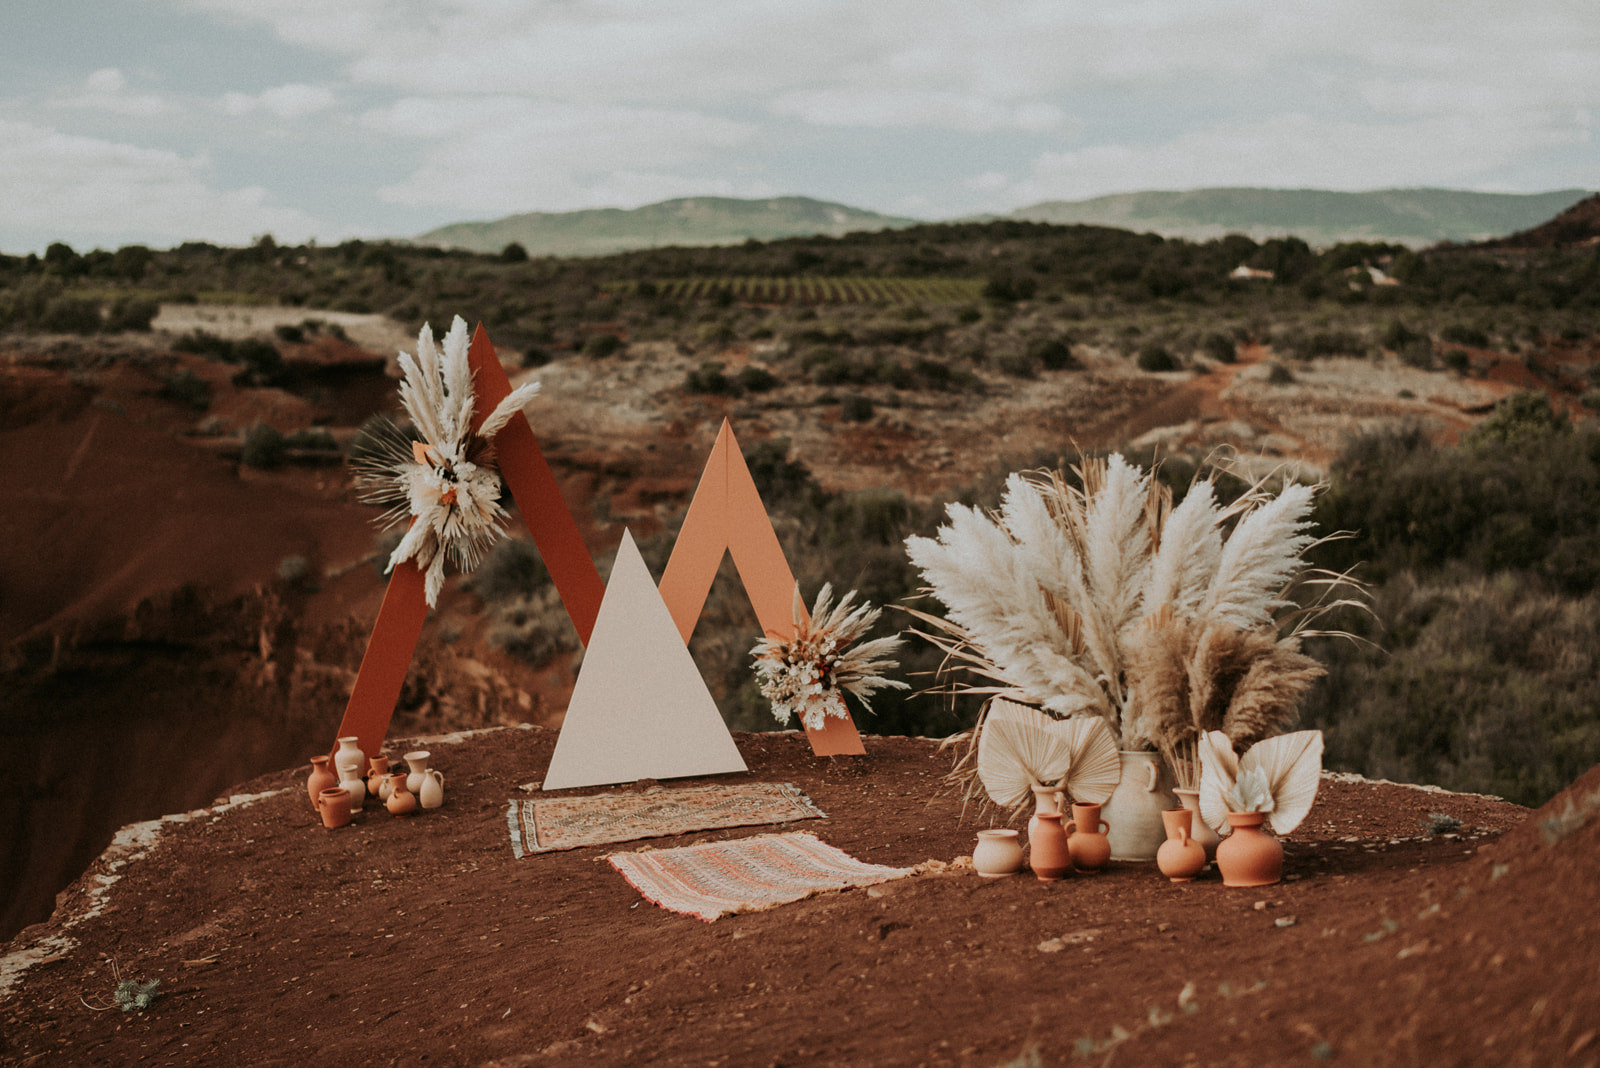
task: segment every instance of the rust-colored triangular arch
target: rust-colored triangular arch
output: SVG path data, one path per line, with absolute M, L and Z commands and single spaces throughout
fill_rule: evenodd
M 605 593 L 604 584 L 526 418 L 513 418 L 495 437 L 498 468 L 518 503 L 521 516 L 536 544 L 581 641 L 587 646 Z M 427 614 L 423 573 L 410 561 L 395 567 L 336 736 L 356 736 L 363 752 L 373 756 L 382 746 Z M 480 322 L 468 350 L 475 390 L 474 429 L 510 391 L 510 383 Z
M 658 588 L 685 643 L 690 639 L 720 565 L 724 551 L 730 552 L 763 632 L 788 637 L 794 635 L 793 606 L 795 580 L 728 421 L 724 420 Z M 852 755 L 865 753 L 859 733 L 852 720 L 828 717 L 822 730 L 806 730 L 814 752 L 820 755 Z

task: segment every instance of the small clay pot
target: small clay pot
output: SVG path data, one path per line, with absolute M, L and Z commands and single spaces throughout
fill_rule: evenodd
M 324 789 L 319 793 L 317 805 L 323 824 L 328 829 L 334 829 L 348 825 L 351 821 L 350 795 L 347 789 L 337 786 Z
M 1018 838 L 1018 833 L 1015 829 L 995 828 L 977 831 L 977 843 L 973 855 L 974 869 L 983 877 L 1000 877 L 1013 875 L 1023 867 L 1023 850 Z
M 1159 847 L 1156 859 L 1159 870 L 1173 882 L 1190 882 L 1206 866 L 1206 857 L 1203 847 L 1190 836 L 1190 827 L 1193 817 L 1191 811 L 1185 807 L 1163 811 L 1162 816 L 1168 839 Z
M 1197 790 L 1175 789 L 1172 791 L 1182 806 L 1193 813 L 1191 821 L 1190 837 L 1204 849 L 1208 862 L 1214 859 L 1217 846 L 1221 840 L 1221 836 L 1201 817 Z
M 1030 819 L 1029 864 L 1038 879 L 1042 881 L 1058 881 L 1072 869 L 1072 862 L 1066 833 L 1061 824 L 1061 814 L 1057 812 L 1038 812 Z
M 409 815 L 414 813 L 420 808 L 417 796 L 407 789 L 407 773 L 401 772 L 392 775 L 389 780 L 391 787 L 390 795 L 386 803 L 387 810 L 393 815 Z
M 1069 838 L 1069 847 L 1074 869 L 1081 873 L 1090 874 L 1100 871 L 1111 857 L 1111 847 L 1108 836 L 1110 826 L 1101 816 L 1101 805 L 1089 803 L 1075 803 L 1071 806 L 1073 818 L 1066 828 Z
M 366 782 L 368 795 L 386 801 L 386 797 L 382 796 L 381 789 L 390 774 L 390 765 L 387 757 L 381 754 L 369 759 L 369 772 Z
M 1229 812 L 1226 817 L 1233 831 L 1217 846 L 1216 865 L 1223 878 L 1224 885 L 1230 887 L 1257 887 L 1276 883 L 1282 878 L 1283 850 L 1277 839 L 1264 831 L 1265 814 L 1260 812 L 1244 813 Z
M 337 786 L 338 782 L 337 776 L 329 766 L 330 758 L 325 754 L 310 758 L 311 771 L 307 781 L 308 798 L 314 810 L 318 810 L 318 796 L 324 790 Z

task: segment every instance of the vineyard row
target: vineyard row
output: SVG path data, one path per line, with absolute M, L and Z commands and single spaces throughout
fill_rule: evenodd
M 715 299 L 724 292 L 738 302 L 756 304 L 962 303 L 979 299 L 984 284 L 982 280 L 969 279 L 869 277 L 704 277 L 666 280 L 651 283 L 661 298 L 686 301 Z M 629 282 L 610 287 L 613 292 L 634 293 L 642 283 Z

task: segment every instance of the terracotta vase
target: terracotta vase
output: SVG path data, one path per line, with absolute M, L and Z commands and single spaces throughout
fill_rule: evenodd
M 404 754 L 404 758 L 409 768 L 409 773 L 407 777 L 407 789 L 415 795 L 421 788 L 423 779 L 428 768 L 428 762 L 431 755 L 428 751 L 414 751 Z
M 352 818 L 348 792 L 343 787 L 331 787 L 321 791 L 318 796 L 317 807 L 325 828 L 332 829 L 348 825 Z
M 330 758 L 325 754 L 310 758 L 311 771 L 307 781 L 308 797 L 314 810 L 318 810 L 318 796 L 324 790 L 336 787 L 339 777 L 328 767 Z
M 1207 864 L 1204 848 L 1189 834 L 1194 813 L 1184 807 L 1164 811 L 1163 816 L 1167 839 L 1157 850 L 1157 863 L 1159 870 L 1173 882 L 1190 882 Z
M 380 754 L 369 759 L 369 773 L 366 781 L 368 794 L 382 801 L 387 801 L 382 788 L 387 784 L 389 773 L 389 762 L 386 756 Z
M 1119 755 L 1121 762 L 1121 779 L 1111 797 L 1103 806 L 1103 816 L 1110 826 L 1107 836 L 1111 846 L 1111 859 L 1122 861 L 1152 861 L 1166 836 L 1161 817 L 1163 810 L 1179 807 L 1171 788 L 1174 781 L 1157 753 L 1122 751 Z
M 444 801 L 443 787 L 445 782 L 441 771 L 430 768 L 425 771 L 420 788 L 416 793 L 421 808 L 425 810 L 432 810 L 441 807 Z
M 1200 815 L 1198 790 L 1173 789 L 1173 792 L 1181 805 L 1192 813 L 1190 838 L 1202 847 L 1205 852 L 1208 862 L 1214 859 L 1217 846 L 1222 838 Z
M 332 763 L 340 781 L 362 777 L 367 764 L 366 756 L 359 747 L 357 735 L 337 738 L 337 747 L 332 756 Z
M 390 777 L 391 791 L 386 803 L 387 811 L 393 815 L 406 815 L 417 812 L 419 805 L 416 795 L 409 791 L 406 784 L 407 777 L 406 773 L 396 773 Z
M 1075 870 L 1084 873 L 1095 873 L 1101 870 L 1111 857 L 1111 847 L 1108 837 L 1109 823 L 1101 817 L 1102 806 L 1098 804 L 1075 803 L 1071 806 L 1073 819 L 1067 826 L 1069 850 Z
M 1216 864 L 1226 887 L 1253 887 L 1269 885 L 1279 881 L 1282 873 L 1283 851 L 1279 841 L 1262 829 L 1265 813 L 1230 813 L 1226 816 L 1232 832 L 1217 845 Z
M 1057 812 L 1039 812 L 1030 821 L 1029 864 L 1039 881 L 1052 881 L 1061 879 L 1070 870 L 1072 865 L 1067 836 L 1061 822 L 1061 814 Z
M 983 877 L 999 877 L 1012 875 L 1023 867 L 1023 852 L 1016 829 L 992 828 L 977 831 L 977 843 L 972 857 L 975 870 Z

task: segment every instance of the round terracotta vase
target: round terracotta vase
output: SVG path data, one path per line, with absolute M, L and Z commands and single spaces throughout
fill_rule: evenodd
M 1163 820 L 1167 834 L 1167 839 L 1158 850 L 1156 859 L 1159 870 L 1173 882 L 1190 882 L 1207 864 L 1204 848 L 1190 834 L 1190 827 L 1193 815 L 1187 808 L 1181 807 L 1163 812 Z
M 973 865 L 979 875 L 986 877 L 1000 877 L 1013 875 L 1023 867 L 1023 850 L 1018 838 L 1018 833 L 1015 829 L 994 828 L 977 831 L 977 843 L 973 855 Z
M 326 754 L 310 758 L 311 771 L 307 781 L 308 796 L 314 810 L 318 809 L 318 798 L 321 791 L 338 786 L 338 777 L 329 767 L 329 758 Z
M 322 790 L 319 794 L 317 805 L 324 826 L 328 829 L 333 829 L 347 825 L 351 822 L 350 796 L 347 790 L 341 787 L 332 787 Z
M 1101 870 L 1111 857 L 1111 847 L 1108 837 L 1109 823 L 1101 817 L 1102 805 L 1086 803 L 1074 803 L 1071 807 L 1073 819 L 1067 826 L 1069 852 L 1076 871 L 1083 873 L 1095 873 Z
M 1221 836 L 1201 817 L 1197 790 L 1174 789 L 1173 792 L 1181 805 L 1192 813 L 1190 837 L 1204 849 L 1208 861 L 1214 859 L 1217 846 L 1221 840 Z
M 1282 873 L 1283 851 L 1280 842 L 1261 828 L 1266 818 L 1264 813 L 1230 813 L 1226 816 L 1232 831 L 1219 845 L 1216 852 L 1216 865 L 1223 878 L 1224 885 L 1230 887 L 1253 887 L 1269 885 L 1279 881 Z
M 407 789 L 407 774 L 402 772 L 390 776 L 391 791 L 386 803 L 387 811 L 394 815 L 406 815 L 414 813 L 419 809 L 417 796 Z
M 1173 779 L 1156 752 L 1121 751 L 1119 755 L 1121 762 L 1121 779 L 1111 797 L 1103 806 L 1103 817 L 1111 825 L 1107 835 L 1111 848 L 1111 859 L 1122 861 L 1152 861 L 1166 836 L 1160 813 L 1179 805 L 1171 790 Z

